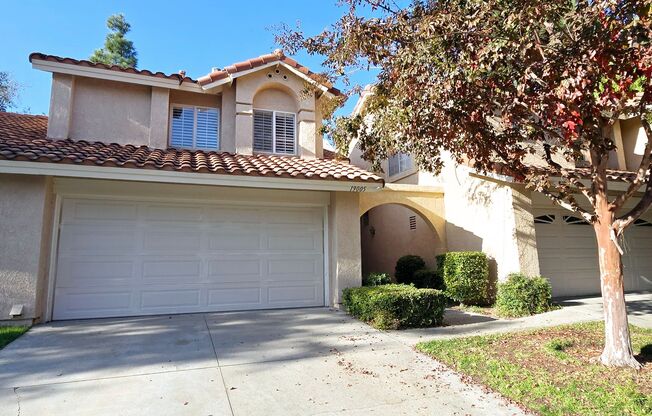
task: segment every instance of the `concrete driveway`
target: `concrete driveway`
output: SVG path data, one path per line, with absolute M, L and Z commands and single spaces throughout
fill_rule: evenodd
M 521 412 L 498 397 L 466 384 L 455 374 L 417 352 L 391 335 L 374 330 L 340 312 L 319 308 L 235 313 L 179 315 L 172 316 L 63 322 L 37 326 L 0 352 L 0 415 L 265 415 L 357 415 L 378 414 L 513 415 Z

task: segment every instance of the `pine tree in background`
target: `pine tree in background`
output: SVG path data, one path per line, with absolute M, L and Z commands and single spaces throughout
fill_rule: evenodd
M 128 40 L 125 36 L 130 30 L 131 26 L 125 19 L 124 15 L 121 13 L 110 16 L 107 20 L 107 26 L 110 31 L 105 40 L 104 47 L 94 51 L 89 61 L 96 63 L 102 63 L 108 65 L 117 65 L 123 67 L 137 67 L 137 54 L 132 41 Z

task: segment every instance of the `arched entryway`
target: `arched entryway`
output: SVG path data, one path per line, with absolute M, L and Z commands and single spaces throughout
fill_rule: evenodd
M 395 264 L 400 257 L 408 254 L 421 256 L 425 261 L 427 266 L 433 269 L 436 265 L 435 256 L 444 252 L 444 245 L 434 226 L 419 212 L 405 204 L 393 203 L 388 203 L 375 206 L 361 215 L 360 221 L 361 243 L 362 271 L 363 276 L 373 273 L 387 273 L 393 276 Z

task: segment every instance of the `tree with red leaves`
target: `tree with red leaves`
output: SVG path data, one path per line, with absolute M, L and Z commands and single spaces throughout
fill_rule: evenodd
M 605 346 L 600 359 L 605 365 L 641 368 L 632 351 L 626 311 L 620 241 L 624 232 L 652 204 L 652 139 L 648 141 L 639 167 L 622 193 L 609 189 L 607 165 L 615 144 L 610 131 L 615 122 L 625 114 L 638 114 L 647 135 L 652 138 L 652 65 L 650 0 L 635 1 L 579 0 L 544 1 L 508 0 L 445 0 L 415 1 L 403 9 L 390 0 L 344 0 L 347 12 L 327 30 L 312 37 L 286 27 L 276 38 L 291 53 L 303 48 L 310 53 L 323 55 L 331 76 L 342 76 L 354 69 L 379 68 L 379 76 L 367 108 L 373 115 L 373 122 L 358 116 L 342 118 L 331 124 L 331 132 L 340 148 L 355 136 L 365 158 L 375 165 L 396 151 L 411 153 L 420 167 L 436 173 L 442 168 L 445 154 L 451 154 L 457 163 L 467 163 L 482 173 L 502 168 L 561 206 L 575 212 L 593 225 L 599 248 L 600 277 L 605 321 Z M 623 212 L 624 204 L 633 197 L 638 199 L 633 209 Z M 572 167 L 585 164 L 584 176 Z

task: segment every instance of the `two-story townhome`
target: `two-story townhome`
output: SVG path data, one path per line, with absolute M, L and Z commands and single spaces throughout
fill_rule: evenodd
M 600 294 L 598 252 L 593 228 L 576 214 L 556 206 L 544 195 L 529 190 L 509 176 L 501 174 L 481 174 L 466 166 L 456 165 L 450 158 L 440 174 L 435 175 L 417 168 L 409 154 L 396 154 L 382 163 L 383 172 L 378 174 L 386 180 L 386 190 L 378 195 L 385 199 L 385 204 L 377 205 L 363 214 L 361 222 L 362 266 L 363 273 L 376 272 L 392 273 L 396 259 L 405 254 L 420 255 L 434 268 L 434 257 L 444 251 L 482 251 L 490 256 L 492 276 L 501 281 L 510 273 L 519 271 L 531 275 L 543 275 L 550 280 L 554 297 Z M 652 210 L 648 210 L 625 234 L 623 263 L 626 291 L 652 291 Z M 638 168 L 648 139 L 637 117 L 619 119 L 612 132 L 617 148 L 610 157 L 610 190 L 617 193 L 627 188 L 621 180 Z M 371 165 L 361 158 L 361 152 L 354 141 L 350 146 L 349 155 L 352 164 L 368 170 Z M 356 106 L 353 113 L 373 117 L 365 112 L 365 102 L 373 90 L 366 88 Z M 394 197 L 397 192 L 409 195 L 403 199 Z M 634 197 L 624 209 L 632 207 L 637 202 Z M 417 194 L 421 195 L 418 204 L 413 203 Z M 440 218 L 441 225 L 428 218 Z M 530 162 L 535 167 L 538 161 L 533 157 Z
M 219 69 L 193 80 L 182 71 L 172 75 L 35 53 L 29 57 L 33 68 L 53 73 L 49 117 L 0 113 L 0 320 L 44 320 L 333 305 L 338 303 L 342 288 L 360 284 L 359 193 L 382 189 L 383 178 L 335 158 L 332 152 L 324 151 L 320 131 L 322 105 L 341 93 L 322 78 L 278 51 Z

